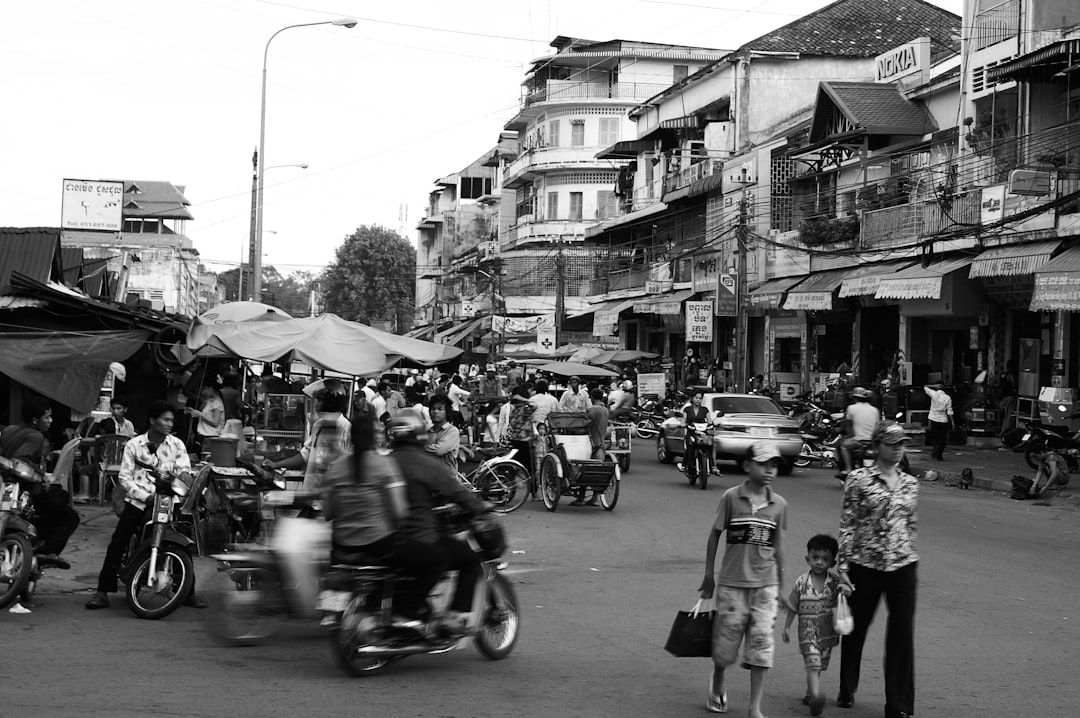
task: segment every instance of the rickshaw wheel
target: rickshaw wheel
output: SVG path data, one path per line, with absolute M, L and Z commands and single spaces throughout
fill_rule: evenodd
M 630 454 L 628 453 L 618 455 L 618 463 L 621 471 L 625 473 L 629 471 L 631 460 Z
M 614 509 L 618 499 L 620 481 L 613 477 L 608 486 L 600 496 L 600 502 L 603 508 L 607 511 L 611 511 Z
M 545 508 L 552 513 L 558 509 L 561 492 L 560 479 L 558 475 L 557 456 L 552 453 L 543 458 L 540 470 L 540 490 Z

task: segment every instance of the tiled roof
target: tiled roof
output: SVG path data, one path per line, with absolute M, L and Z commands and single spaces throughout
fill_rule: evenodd
M 931 59 L 958 52 L 960 47 L 961 17 L 922 0 L 839 0 L 833 3 L 745 44 L 736 51 L 796 52 L 805 55 L 873 57 L 923 36 L 931 37 Z
M 871 134 L 892 135 L 926 135 L 938 129 L 935 121 L 923 104 L 909 100 L 902 95 L 894 84 L 863 82 L 821 82 L 811 135 L 812 140 L 823 139 L 824 125 L 828 119 L 828 114 L 821 105 L 826 96 L 855 125 L 863 128 Z
M 191 204 L 183 194 L 183 187 L 178 187 L 167 181 L 124 180 L 124 199 L 123 216 L 165 219 L 194 219 L 187 208 Z
M 0 227 L 0 295 L 11 293 L 11 272 L 18 272 L 43 283 L 61 278 L 60 254 L 60 228 L 31 228 Z

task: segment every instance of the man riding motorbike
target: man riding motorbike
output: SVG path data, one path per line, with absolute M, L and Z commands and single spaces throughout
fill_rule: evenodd
M 469 491 L 450 473 L 449 468 L 426 451 L 427 429 L 421 417 L 414 410 L 406 409 L 390 421 L 388 435 L 395 459 L 405 480 L 409 511 L 398 529 L 404 538 L 424 543 L 442 558 L 442 568 L 459 571 L 454 595 L 444 625 L 451 630 L 463 630 L 472 607 L 474 588 L 481 570 L 480 556 L 466 543 L 443 534 L 439 529 L 432 508 L 447 502 L 456 503 L 474 517 L 487 512 L 487 507 Z M 434 581 L 428 579 L 415 582 L 413 600 L 422 604 L 438 579 L 437 574 Z
M 712 427 L 716 417 L 714 413 L 702 405 L 704 393 L 701 389 L 693 389 L 691 395 L 691 403 L 681 421 L 684 428 L 692 424 L 704 423 Z M 698 450 L 694 442 L 689 440 L 689 432 L 687 432 L 687 439 L 685 443 L 683 461 L 679 466 L 680 471 L 687 471 L 690 476 L 696 472 L 696 454 Z
M 855 387 L 851 392 L 852 403 L 847 407 L 845 414 L 845 438 L 840 446 L 841 462 L 840 470 L 836 476 L 842 479 L 855 468 L 855 456 L 865 457 L 871 445 L 873 432 L 881 420 L 880 412 L 876 407 L 869 403 L 870 391 L 862 387 Z

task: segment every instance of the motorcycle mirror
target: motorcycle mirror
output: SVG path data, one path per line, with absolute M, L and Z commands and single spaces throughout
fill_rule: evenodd
M 188 485 L 180 478 L 173 478 L 170 483 L 170 487 L 173 494 L 179 497 L 186 497 L 189 491 Z

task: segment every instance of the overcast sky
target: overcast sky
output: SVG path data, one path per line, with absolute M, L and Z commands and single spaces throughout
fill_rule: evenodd
M 550 53 L 548 42 L 558 34 L 597 40 L 624 39 L 730 49 L 828 4 L 821 0 L 553 0 L 515 3 L 484 0 L 401 0 L 397 2 L 225 0 L 36 0 L 0 5 L 0 159 L 0 226 L 60 226 L 61 179 L 166 180 L 185 187 L 194 217 L 186 229 L 211 271 L 237 266 L 248 239 L 253 151 L 258 144 L 261 70 L 267 39 L 283 26 L 348 16 L 360 19 L 353 30 L 329 26 L 290 29 L 272 40 L 268 61 L 266 167 L 307 162 L 308 170 L 284 167 L 266 171 L 264 261 L 286 273 L 298 270 L 318 271 L 333 258 L 334 249 L 361 224 L 379 224 L 401 232 L 412 242 L 434 179 L 462 169 L 494 145 L 502 126 L 516 112 L 523 73 L 532 59 Z M 937 0 L 937 4 L 959 15 L 962 0 Z

